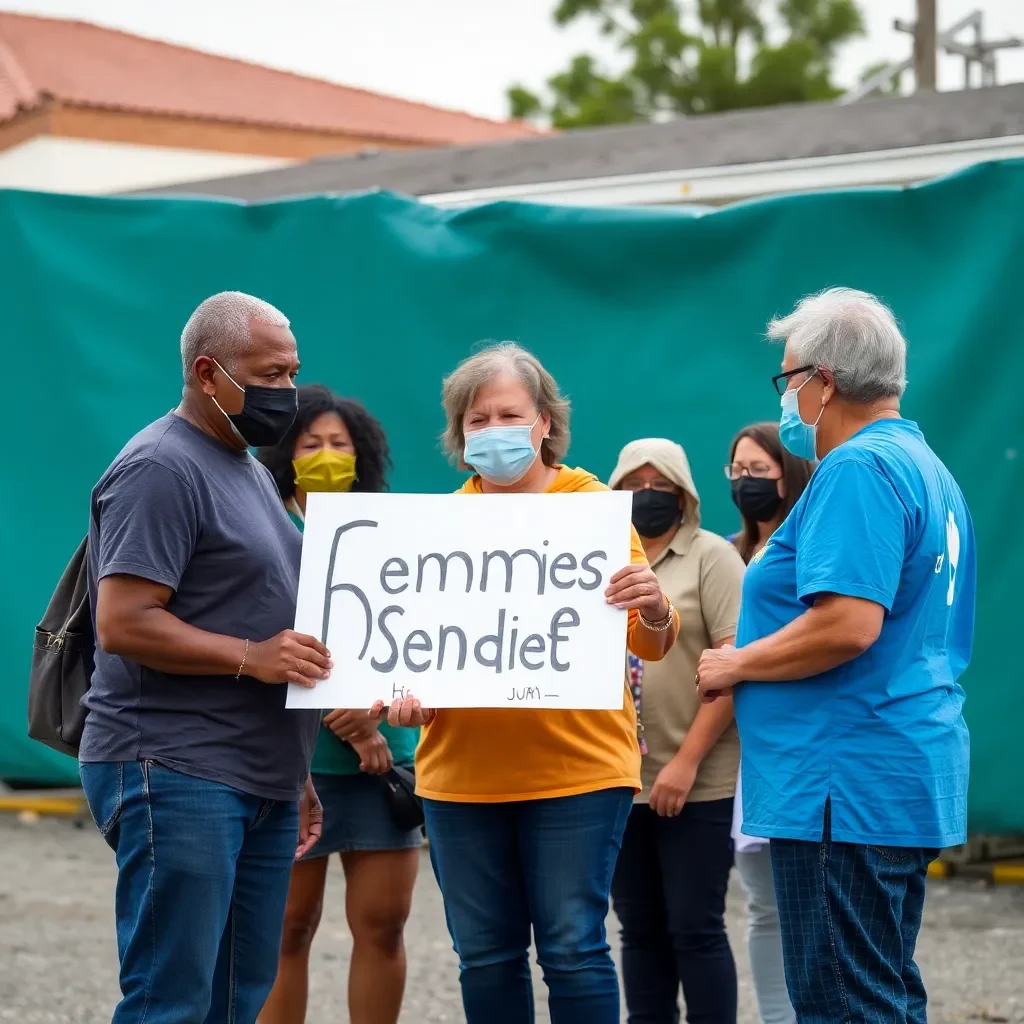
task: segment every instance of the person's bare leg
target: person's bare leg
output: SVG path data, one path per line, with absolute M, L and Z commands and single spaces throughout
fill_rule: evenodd
M 321 917 L 329 857 L 325 856 L 297 863 L 292 870 L 284 923 L 278 973 L 274 986 L 259 1017 L 259 1024 L 304 1024 L 306 1016 L 310 949 Z
M 397 1024 L 406 980 L 406 957 L 403 934 L 409 913 L 420 856 L 420 849 L 390 851 L 360 851 L 341 854 L 346 877 L 346 913 L 353 941 L 348 990 L 350 1024 Z

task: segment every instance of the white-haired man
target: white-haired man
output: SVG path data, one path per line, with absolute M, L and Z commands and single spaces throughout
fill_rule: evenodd
M 698 687 L 704 700 L 733 687 L 742 748 L 743 833 L 770 839 L 788 987 L 800 1024 L 846 1021 L 926 1023 L 926 994 L 913 956 L 923 910 L 927 865 L 940 849 L 965 840 L 969 749 L 959 678 L 969 662 L 973 636 L 976 561 L 971 518 L 959 487 L 914 424 L 900 416 L 899 403 L 905 387 L 906 343 L 890 310 L 872 295 L 838 287 L 803 300 L 792 314 L 770 325 L 768 336 L 786 342 L 781 372 L 774 381 L 782 397 L 781 440 L 795 456 L 821 460 L 799 503 L 746 571 L 735 649 L 706 651 L 699 662 Z
M 185 388 L 180 406 L 133 437 L 96 485 L 92 497 L 88 551 L 89 590 L 98 648 L 79 760 L 82 783 L 93 817 L 116 855 L 119 872 L 115 903 L 122 997 L 113 1024 L 253 1023 L 273 983 L 292 860 L 308 851 L 319 836 L 320 809 L 307 777 L 319 719 L 318 712 L 285 711 L 285 682 L 313 685 L 330 671 L 329 653 L 316 639 L 292 633 L 300 543 L 269 473 L 246 449 L 277 442 L 296 416 L 297 351 L 287 318 L 268 303 L 241 293 L 228 291 L 205 300 L 190 317 L 180 341 Z

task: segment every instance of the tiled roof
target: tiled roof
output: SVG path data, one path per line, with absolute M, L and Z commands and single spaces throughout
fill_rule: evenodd
M 325 157 L 282 169 L 147 190 L 152 193 L 207 195 L 257 201 L 286 196 L 358 191 L 378 187 L 419 196 L 488 188 L 840 155 L 1024 135 L 1024 82 L 998 87 L 953 92 L 923 93 L 903 98 L 869 99 L 842 107 L 832 103 L 792 105 L 681 118 L 670 122 L 574 131 L 496 145 L 381 153 L 356 157 Z
M 518 122 L 498 122 L 248 63 L 81 22 L 0 12 L 0 123 L 53 100 L 66 105 L 178 116 L 189 118 L 298 129 L 424 144 L 467 145 L 535 136 L 538 130 Z

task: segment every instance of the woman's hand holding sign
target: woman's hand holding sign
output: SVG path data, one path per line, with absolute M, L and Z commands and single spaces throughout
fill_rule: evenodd
M 404 698 L 394 700 L 386 712 L 386 720 L 391 727 L 418 727 L 431 724 L 436 715 L 436 710 L 423 708 L 419 700 L 407 692 Z M 385 706 L 383 701 L 377 700 L 368 713 L 370 718 L 378 721 L 385 717 Z
M 620 570 L 611 577 L 605 596 L 609 604 L 623 610 L 637 609 L 648 623 L 659 623 L 667 619 L 671 613 L 671 607 L 652 569 L 647 564 L 631 564 Z

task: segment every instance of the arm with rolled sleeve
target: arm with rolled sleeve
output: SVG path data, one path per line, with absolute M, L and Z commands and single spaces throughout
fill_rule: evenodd
M 750 681 L 790 681 L 818 675 L 859 656 L 875 642 L 894 600 L 902 571 L 908 526 L 908 513 L 887 477 L 872 462 L 859 458 L 842 458 L 817 470 L 805 500 L 796 529 L 797 587 L 799 597 L 809 609 L 779 631 L 738 650 L 732 670 L 739 679 Z
M 721 699 L 700 705 L 679 748 L 673 757 L 659 773 L 651 790 L 649 806 L 659 816 L 674 816 L 680 813 L 696 780 L 700 766 L 734 719 L 733 700 L 724 694 Z M 712 647 L 731 645 L 735 637 L 744 569 L 743 560 L 731 543 L 720 541 L 701 551 L 698 581 L 700 605 L 706 633 Z M 681 679 L 680 686 L 692 685 L 689 679 Z

